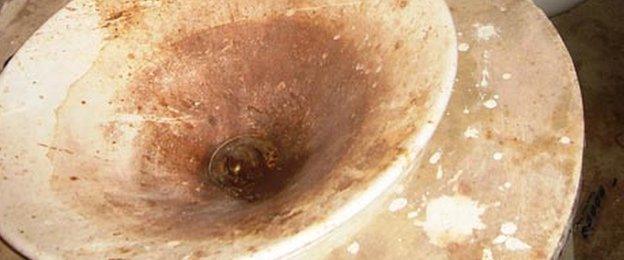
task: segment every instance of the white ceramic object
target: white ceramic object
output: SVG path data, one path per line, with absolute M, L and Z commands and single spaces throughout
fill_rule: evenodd
M 249 257 L 276 258 L 290 255 L 334 234 L 336 228 L 349 226 L 349 220 L 362 211 L 417 164 L 419 155 L 435 130 L 450 97 L 457 66 L 456 38 L 452 19 L 445 3 L 439 0 L 378 1 L 192 1 L 164 3 L 75 0 L 54 16 L 23 46 L 0 75 L 0 175 L 0 234 L 13 246 L 30 258 L 117 258 Z M 270 136 L 299 138 L 290 131 L 300 125 L 310 128 L 301 143 L 283 145 L 311 152 L 289 185 L 280 193 L 260 203 L 250 204 L 230 198 L 200 179 L 205 158 L 222 141 L 251 130 Z M 306 82 L 317 79 L 327 80 L 308 87 Z
M 546 14 L 550 17 L 554 16 L 571 8 L 580 3 L 584 1 L 585 0 L 534 0 L 535 4 L 542 8 Z

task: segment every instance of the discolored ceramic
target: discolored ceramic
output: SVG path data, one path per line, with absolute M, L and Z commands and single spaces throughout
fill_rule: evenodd
M 457 54 L 454 27 L 445 3 L 435 0 L 391 1 L 232 1 L 136 2 L 75 0 L 56 14 L 23 46 L 0 75 L 0 151 L 2 179 L 0 183 L 0 231 L 4 238 L 27 256 L 35 258 L 206 257 L 280 257 L 299 253 L 323 238 L 334 237 L 356 226 L 349 221 L 355 215 L 367 215 L 363 210 L 417 165 L 419 154 L 431 136 L 445 108 L 455 76 Z M 277 148 L 280 179 L 279 192 L 253 203 L 234 198 L 202 177 L 216 148 L 233 137 L 252 135 L 269 142 Z
M 528 258 L 545 259 L 558 255 L 563 238 L 569 230 L 569 221 L 579 185 L 583 133 L 582 106 L 574 69 L 564 46 L 553 27 L 540 10 L 528 1 L 495 1 L 459 0 L 449 2 L 458 31 L 459 67 L 457 81 L 446 114 L 424 154 L 423 164 L 381 198 L 351 220 L 346 230 L 336 229 L 336 234 L 296 255 L 302 257 L 389 259 L 423 258 L 430 259 L 524 259 Z M 199 251 L 187 251 L 190 259 L 200 256 Z M 0 250 L 0 257 L 16 257 L 5 250 Z M 615 200 L 614 196 L 607 195 L 606 201 Z M 592 70 L 592 66 L 583 66 L 584 70 Z M 597 50 L 586 49 L 590 55 Z M 611 148 L 608 142 L 598 142 Z

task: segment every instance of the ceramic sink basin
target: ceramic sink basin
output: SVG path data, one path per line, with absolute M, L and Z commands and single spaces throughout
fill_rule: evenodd
M 91 258 L 144 257 L 291 257 L 345 226 L 418 163 L 420 153 L 434 131 L 448 101 L 455 76 L 457 56 L 454 27 L 446 5 L 439 0 L 371 1 L 151 1 L 136 2 L 76 0 L 57 13 L 23 46 L 0 75 L 0 234 L 18 250 L 29 257 Z M 209 167 L 217 149 L 230 141 L 248 137 L 270 144 L 275 153 L 272 171 L 219 184 L 210 178 Z M 270 180 L 267 185 L 256 185 L 255 180 Z

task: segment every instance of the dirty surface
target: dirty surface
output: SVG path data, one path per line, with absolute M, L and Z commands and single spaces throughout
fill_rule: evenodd
M 377 220 L 367 223 L 367 228 L 331 246 L 330 257 L 343 258 L 354 256 L 368 258 L 402 258 L 418 256 L 430 258 L 467 258 L 498 259 L 504 257 L 522 259 L 528 257 L 545 258 L 557 252 L 561 235 L 568 222 L 566 217 L 573 203 L 579 164 L 582 139 L 581 106 L 571 66 L 553 29 L 536 8 L 524 1 L 494 1 L 485 5 L 480 1 L 450 1 L 459 31 L 460 68 L 458 82 L 445 119 L 425 154 L 424 165 L 406 182 L 397 186 L 384 203 Z M 583 206 L 600 200 L 599 221 L 588 238 L 582 238 L 579 231 L 575 236 L 577 256 L 587 255 L 597 248 L 603 251 L 612 244 L 601 244 L 602 238 L 614 237 L 613 227 L 603 223 L 620 219 L 606 217 L 612 210 L 617 216 L 617 192 L 612 185 L 621 185 L 602 170 L 585 182 L 581 200 Z M 576 26 L 571 26 L 568 34 L 563 26 L 574 23 L 575 15 L 569 18 L 555 19 L 566 40 L 582 42 L 582 33 L 574 34 Z M 584 61 L 592 57 L 592 64 L 606 64 L 601 57 L 579 51 L 580 46 L 568 42 L 573 58 Z M 589 153 L 600 143 L 612 148 L 611 136 L 605 137 L 604 142 L 595 141 L 590 133 L 588 140 Z M 589 109 L 603 107 L 600 95 L 585 104 Z M 585 157 L 590 165 L 604 157 L 590 154 Z M 591 79 L 584 76 L 588 68 L 583 66 L 579 68 L 581 83 Z M 584 91 L 604 90 L 600 85 L 584 86 Z M 588 129 L 603 127 L 601 118 L 595 123 L 588 123 Z M 440 222 L 436 216 L 449 217 L 458 221 Z M 605 10 L 619 10 L 608 6 Z
M 421 167 L 411 175 L 411 179 L 396 187 L 378 210 L 379 215 L 354 234 L 334 243 L 339 244 L 329 255 L 333 258 L 354 258 L 376 259 L 380 256 L 389 259 L 547 259 L 558 254 L 563 244 L 563 237 L 568 229 L 579 182 L 583 141 L 583 127 L 581 98 L 572 63 L 554 28 L 540 11 L 527 1 L 448 1 L 458 28 L 459 72 L 453 95 L 445 117 L 428 147 Z
M 371 71 L 385 65 L 372 49 L 379 46 L 357 46 L 352 39 L 335 39 L 341 29 L 331 27 L 346 27 L 300 14 L 288 17 L 281 15 L 258 22 L 242 21 L 195 31 L 164 35 L 152 53 L 132 52 L 122 56 L 130 68 L 119 76 L 128 86 L 112 93 L 108 100 L 88 100 L 88 92 L 103 73 L 99 70 L 118 60 L 119 45 L 124 46 L 147 33 L 129 24 L 118 24 L 112 31 L 114 38 L 111 48 L 102 50 L 102 61 L 71 87 L 67 99 L 57 111 L 58 121 L 54 145 L 74 152 L 51 151 L 49 155 L 55 170 L 51 185 L 67 203 L 89 216 L 97 216 L 102 219 L 131 217 L 140 225 L 125 227 L 130 232 L 159 234 L 164 232 L 178 239 L 202 239 L 219 236 L 235 239 L 247 234 L 275 235 L 282 230 L 269 231 L 275 218 L 306 218 L 298 221 L 307 225 L 314 221 L 311 214 L 304 215 L 291 204 L 330 184 L 324 182 L 337 178 L 334 170 L 347 154 L 357 136 L 365 133 L 364 120 L 374 114 L 373 105 L 381 104 L 388 92 L 384 71 Z M 219 189 L 203 181 L 202 174 L 216 148 L 227 140 L 240 135 L 256 135 L 273 143 L 282 155 L 281 188 L 303 179 L 317 179 L 304 188 L 288 191 L 262 203 L 249 205 L 229 198 Z M 106 121 L 97 120 L 89 124 L 82 123 L 84 113 L 98 114 L 103 105 L 116 116 Z M 125 169 L 114 159 L 129 142 L 135 147 Z M 137 11 L 125 11 L 109 19 L 137 22 Z M 380 159 L 362 167 L 377 167 L 385 162 Z M 342 191 L 351 185 L 351 181 L 343 180 Z M 91 134 L 102 130 L 102 141 Z M 91 156 L 76 157 L 74 153 Z M 393 145 L 383 142 L 384 148 Z M 375 178 L 370 174 L 361 178 Z
M 484 4 L 480 1 L 450 1 L 460 33 L 460 70 L 455 92 L 444 121 L 425 155 L 424 165 L 405 183 L 396 187 L 392 195 L 385 201 L 378 219 L 368 224 L 368 228 L 341 241 L 330 255 L 336 258 L 358 257 L 376 258 L 380 255 L 390 258 L 421 256 L 431 258 L 478 258 L 485 259 L 538 257 L 545 258 L 557 252 L 559 239 L 567 222 L 565 215 L 574 199 L 575 175 L 578 171 L 582 128 L 578 94 L 569 63 L 553 30 L 539 12 L 528 2 L 500 1 Z M 600 200 L 599 224 L 593 224 L 589 238 L 582 238 L 581 232 L 576 232 L 574 242 L 577 256 L 588 256 L 598 248 L 607 253 L 606 247 L 617 246 L 598 242 L 614 237 L 613 227 L 604 223 L 622 218 L 608 218 L 608 212 L 618 213 L 617 182 L 603 170 L 585 181 L 580 205 L 591 205 Z M 574 34 L 576 16 L 555 19 L 575 59 L 608 66 L 601 56 L 579 51 L 582 46 L 584 33 Z M 588 140 L 588 154 L 585 159 L 591 165 L 599 165 L 598 159 L 607 157 L 592 155 L 598 144 L 604 143 L 604 147 L 612 147 L 612 135 L 605 137 L 604 142 L 595 141 L 590 133 Z M 597 95 L 595 99 L 585 94 L 588 115 L 601 106 L 604 95 Z M 585 77 L 588 66 L 577 67 L 582 83 L 594 79 L 602 83 L 602 77 Z M 434 216 L 450 216 L 458 222 L 437 222 Z M 588 93 L 606 88 L 593 84 L 582 88 Z M 598 116 L 596 122 L 587 124 L 589 129 L 606 126 Z M 592 18 L 600 29 L 604 24 Z M 613 12 L 615 7 L 602 7 Z M 613 71 L 614 78 L 622 74 Z M 610 149 L 608 154 L 618 154 Z M 587 217 L 577 217 L 577 222 Z M 563 28 L 569 23 L 570 29 Z
M 300 3 L 287 10 L 277 1 L 259 1 L 260 6 L 245 6 L 245 0 L 235 5 L 230 1 L 198 2 L 194 5 L 164 2 L 152 7 L 148 2 L 76 1 L 63 10 L 58 22 L 76 21 L 84 11 L 89 18 L 79 22 L 100 21 L 96 26 L 84 28 L 103 34 L 102 46 L 88 46 L 98 50 L 92 64 L 64 93 L 32 76 L 27 83 L 43 106 L 55 104 L 46 100 L 61 100 L 50 116 L 40 114 L 36 122 L 49 128 L 50 118 L 54 119 L 50 136 L 36 137 L 45 140 L 21 145 L 8 145 L 17 138 L 7 132 L 1 137 L 8 146 L 2 152 L 11 168 L 24 167 L 23 171 L 6 170 L 1 173 L 7 182 L 42 181 L 29 166 L 50 163 L 51 173 L 48 183 L 61 206 L 32 216 L 48 220 L 63 214 L 75 214 L 54 224 L 22 218 L 14 211 L 6 211 L 2 217 L 34 222 L 46 227 L 39 229 L 31 225 L 10 231 L 28 239 L 50 239 L 49 248 L 39 253 L 53 252 L 68 258 L 95 254 L 113 257 L 176 251 L 179 255 L 195 257 L 255 253 L 273 239 L 287 237 L 327 219 L 353 197 L 390 183 L 403 174 L 416 157 L 434 127 L 448 96 L 455 54 L 452 29 L 429 23 L 449 21 L 445 13 L 425 12 L 428 1 L 398 1 L 369 6 L 372 2 L 331 2 L 317 6 Z M 201 177 L 211 155 L 220 144 L 232 137 L 246 134 L 260 136 L 273 142 L 283 158 L 283 168 L 293 174 L 284 178 L 283 189 L 269 199 L 252 204 L 229 197 L 220 188 L 205 184 Z M 27 70 L 29 57 L 31 53 L 26 47 L 7 68 Z M 17 109 L 7 100 L 4 117 L 37 110 Z M 53 236 L 43 230 L 64 225 L 77 235 L 67 236 L 64 227 Z M 45 159 L 21 160 L 29 150 L 36 154 L 45 153 Z M 52 44 L 55 38 L 42 33 L 33 39 Z M 6 85 L 5 94 L 28 93 Z M 57 247 L 58 235 L 65 247 L 75 240 L 75 248 Z M 37 203 L 23 195 L 24 204 L 35 207 Z M 387 170 L 391 174 L 380 182 L 376 179 Z M 425 19 L 411 17 L 418 11 Z M 365 201 L 350 208 L 368 205 Z M 216 14 L 209 10 L 225 10 Z

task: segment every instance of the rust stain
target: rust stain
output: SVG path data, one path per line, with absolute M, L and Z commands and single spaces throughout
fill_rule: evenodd
M 127 82 L 115 88 L 115 95 L 104 104 L 118 116 L 124 115 L 130 119 L 117 119 L 97 124 L 97 131 L 88 135 L 105 144 L 93 151 L 80 136 L 79 127 L 70 122 L 81 99 L 81 92 L 88 88 L 89 78 L 107 77 L 98 74 L 112 59 L 99 59 L 90 72 L 72 87 L 65 103 L 58 111 L 59 122 L 53 147 L 67 147 L 77 153 L 89 155 L 76 159 L 51 148 L 50 155 L 56 173 L 51 184 L 66 203 L 88 218 L 103 226 L 112 218 L 130 235 L 199 240 L 210 237 L 229 242 L 244 236 L 271 237 L 294 233 L 323 218 L 328 214 L 301 214 L 329 187 L 337 192 L 343 192 L 374 178 L 374 174 L 356 177 L 335 176 L 329 173 L 339 166 L 356 165 L 359 170 L 377 173 L 405 151 L 396 148 L 400 142 L 415 131 L 416 127 L 408 127 L 377 141 L 373 149 L 361 151 L 370 144 L 358 144 L 353 142 L 356 135 L 370 135 L 381 130 L 365 121 L 374 104 L 378 104 L 387 91 L 386 73 L 372 73 L 362 68 L 378 68 L 383 60 L 372 51 L 380 46 L 364 47 L 346 38 L 335 40 L 335 31 L 341 30 L 343 25 L 334 21 L 325 21 L 298 14 L 292 17 L 276 16 L 260 21 L 240 21 L 213 27 L 169 32 L 153 46 L 153 52 L 145 54 L 133 50 L 117 55 L 131 64 L 116 82 Z M 293 174 L 283 182 L 306 183 L 295 190 L 288 189 L 261 203 L 251 204 L 230 198 L 219 189 L 203 181 L 200 174 L 218 145 L 231 137 L 244 134 L 260 135 L 272 141 L 284 155 L 285 169 Z M 115 28 L 123 40 L 130 42 L 135 33 L 140 34 L 142 9 L 136 6 L 124 6 L 120 9 L 102 8 L 104 20 Z M 132 153 L 125 156 L 131 164 L 127 165 L 118 160 L 92 160 L 96 153 L 99 158 L 111 158 L 126 146 L 133 146 Z M 137 135 L 130 141 L 123 139 L 131 130 Z M 89 100 L 89 106 L 79 105 L 82 110 L 98 106 Z M 393 50 L 394 43 L 388 43 L 387 49 Z M 114 37 L 124 47 L 120 37 Z
M 404 9 L 409 4 L 409 0 L 396 0 L 396 4 L 400 9 Z
M 110 38 L 115 38 L 119 37 L 140 25 L 142 21 L 142 17 L 146 8 L 140 5 L 139 1 L 119 1 L 97 0 L 96 5 L 99 13 L 102 19 L 100 27 L 108 29 L 111 33 Z

